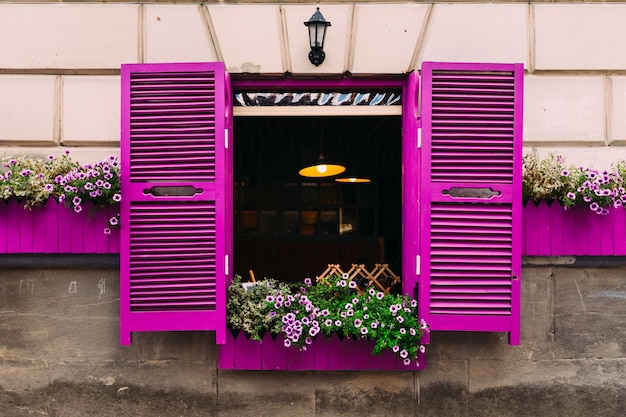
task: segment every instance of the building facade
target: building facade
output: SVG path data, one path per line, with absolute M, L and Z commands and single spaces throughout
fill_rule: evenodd
M 186 1 L 38 2 L 2 1 L 0 9 L 0 51 L 0 154 L 60 155 L 67 150 L 80 162 L 91 163 L 120 152 L 123 92 L 120 69 L 123 64 L 223 62 L 236 94 L 246 91 L 246 83 L 295 80 L 334 83 L 403 80 L 422 72 L 424 62 L 518 63 L 523 65 L 523 152 L 562 154 L 570 163 L 604 169 L 626 156 L 626 117 L 626 52 L 621 44 L 626 4 L 619 2 L 330 2 L 317 5 L 328 22 L 324 62 L 317 67 L 309 61 L 308 33 L 304 25 L 317 6 L 307 2 L 200 2 Z M 624 263 L 622 256 L 525 257 L 521 287 L 521 345 L 510 346 L 505 333 L 432 332 L 426 369 L 410 372 L 309 372 L 220 370 L 214 332 L 175 332 L 137 333 L 131 347 L 119 346 L 119 273 L 117 255 L 75 257 L 7 254 L 0 269 L 3 326 L 0 348 L 0 412 L 17 416 L 39 411 L 51 415 L 325 415 L 623 415 L 624 407 Z M 269 141 L 254 149 L 256 138 L 290 130 L 275 119 L 298 120 L 298 127 L 314 116 L 356 130 L 359 123 L 347 119 L 366 116 L 377 118 L 367 129 L 379 128 L 395 147 L 401 147 L 401 112 L 391 107 L 373 110 L 280 106 L 233 107 L 235 150 L 239 140 L 255 150 L 240 154 L 239 169 L 256 164 L 246 157 L 283 144 Z M 254 236 L 272 228 L 271 215 L 250 221 L 244 202 L 235 209 L 235 262 L 257 250 Z M 382 259 L 402 258 L 402 244 L 399 214 L 389 214 L 372 203 L 376 219 L 397 217 L 397 225 L 375 221 L 363 240 L 381 250 L 375 237 L 387 229 Z M 287 209 L 264 204 L 261 192 L 252 206 L 285 214 L 291 210 L 304 219 L 307 205 Z M 386 152 L 387 142 L 374 146 L 399 168 L 402 152 Z M 401 177 L 392 177 L 398 188 L 391 198 L 399 201 Z M 322 220 L 315 230 L 324 242 Z M 382 186 L 375 194 L 378 199 L 386 195 Z M 398 270 L 407 271 L 405 259 L 400 261 Z M 235 184 L 240 179 L 235 155 Z M 331 217 L 333 209 L 315 209 Z M 368 207 L 367 198 L 352 205 Z M 260 167 L 247 175 L 264 175 Z M 300 235 L 309 233 L 300 221 Z

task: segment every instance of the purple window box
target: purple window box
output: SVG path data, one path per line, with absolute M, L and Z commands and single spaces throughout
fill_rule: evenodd
M 53 199 L 49 199 L 44 206 L 34 208 L 30 210 L 24 208 L 24 204 L 12 199 L 8 201 L 0 200 L 0 254 L 23 253 L 34 253 L 53 254 L 57 253 L 92 254 L 100 254 L 119 253 L 119 233 L 117 229 L 112 229 L 110 234 L 105 234 L 104 230 L 108 225 L 108 220 L 119 212 L 119 207 L 108 207 L 94 211 L 91 203 L 84 204 L 82 213 L 75 213 Z
M 426 368 L 426 359 L 425 354 L 418 354 L 418 367 L 414 360 L 408 367 L 392 352 L 387 350 L 378 355 L 372 354 L 373 342 L 368 340 L 341 338 L 335 333 L 329 339 L 322 335 L 317 336 L 312 345 L 308 346 L 306 352 L 294 347 L 285 348 L 283 344 L 283 338 L 279 335 L 274 338 L 269 334 L 265 335 L 261 341 L 250 340 L 242 331 L 235 338 L 231 332 L 227 331 L 226 344 L 218 346 L 218 365 L 220 369 L 245 370 L 275 370 L 302 371 L 311 370 L 326 371 L 349 370 L 399 370 L 414 371 Z
M 528 203 L 523 209 L 523 239 L 522 256 L 619 256 L 626 255 L 626 210 L 622 208 L 609 209 L 609 215 L 599 215 L 584 207 L 576 207 L 565 210 L 557 203 L 549 205 L 544 201 L 538 204 Z

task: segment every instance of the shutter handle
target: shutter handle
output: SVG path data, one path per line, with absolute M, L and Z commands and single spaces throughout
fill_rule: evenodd
M 446 195 L 455 198 L 470 198 L 491 199 L 494 197 L 498 197 L 502 194 L 501 191 L 495 190 L 489 187 L 452 187 L 449 189 L 441 191 L 442 195 Z
M 192 197 L 199 194 L 203 194 L 203 188 L 198 188 L 190 185 L 188 186 L 154 186 L 148 189 L 144 189 L 143 192 L 144 195 L 151 195 L 154 197 L 176 197 L 180 196 L 185 197 Z

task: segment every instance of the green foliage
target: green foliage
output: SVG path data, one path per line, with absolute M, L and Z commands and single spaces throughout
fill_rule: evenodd
M 290 286 L 271 280 L 260 281 L 249 291 L 244 290 L 240 277 L 235 277 L 228 290 L 228 323 L 232 328 L 242 330 L 255 340 L 259 340 L 265 331 L 283 335 L 285 346 L 292 346 L 305 350 L 320 333 L 327 335 L 337 332 L 345 337 L 370 339 L 375 342 L 374 353 L 379 353 L 386 349 L 391 349 L 407 364 L 411 363 L 425 347 L 419 342 L 425 331 L 429 331 L 426 323 L 417 318 L 417 302 L 405 296 L 386 294 L 370 286 L 362 296 L 356 291 L 356 283 L 349 281 L 347 276 L 342 277 L 334 275 L 323 279 L 314 285 L 307 278 L 304 282 Z
M 592 211 L 598 214 L 608 214 L 609 208 L 619 208 L 626 204 L 626 190 L 624 186 L 624 176 L 626 172 L 626 163 L 622 160 L 613 165 L 613 172 L 605 171 L 601 172 L 590 168 L 568 166 L 562 157 L 551 154 L 544 159 L 540 159 L 534 154 L 526 154 L 523 159 L 523 172 L 522 187 L 523 203 L 530 201 L 537 203 L 542 200 L 557 201 L 566 209 L 573 206 L 586 206 Z
M 25 207 L 30 208 L 42 205 L 51 197 L 59 197 L 59 186 L 55 187 L 54 177 L 66 175 L 79 167 L 77 163 L 71 160 L 67 154 L 59 158 L 50 157 L 46 160 L 25 155 L 2 158 L 3 167 L 0 171 L 0 198 L 6 200 L 13 198 L 25 201 Z

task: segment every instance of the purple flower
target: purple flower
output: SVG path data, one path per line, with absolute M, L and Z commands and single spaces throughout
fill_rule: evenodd
M 304 284 L 310 287 L 312 284 L 311 279 L 307 277 L 307 278 L 304 279 Z
M 59 202 L 61 203 L 65 201 L 65 195 L 63 194 L 62 193 L 59 197 Z
M 291 345 L 291 341 L 289 339 L 285 339 L 284 342 L 284 346 L 286 347 L 290 347 Z
M 567 177 L 569 176 L 569 171 L 567 170 L 562 170 L 561 175 Z
M 362 335 L 363 334 L 364 335 L 368 333 L 368 328 L 366 327 L 362 327 L 360 331 Z
M 401 348 L 397 345 L 396 345 L 392 347 L 392 351 L 395 353 L 397 353 L 400 349 Z
M 111 231 L 109 228 L 105 228 L 104 231 L 105 234 L 108 235 L 112 232 Z
M 371 327 L 372 329 L 376 329 L 378 326 L 378 322 L 373 322 L 372 324 L 371 322 Z
M 426 350 L 424 345 L 420 345 L 419 350 L 421 353 L 425 353 L 425 349 Z
M 374 288 L 371 288 L 368 290 L 368 294 L 371 296 L 375 296 L 376 294 L 376 292 Z
M 362 324 L 362 320 L 358 319 L 355 319 L 354 322 L 354 326 L 356 327 L 360 327 Z
M 80 197 L 76 196 L 75 196 L 72 201 L 73 205 L 75 205 L 76 206 L 81 204 L 82 200 Z
M 113 226 L 117 225 L 118 224 L 118 220 L 117 217 L 113 217 L 109 219 L 109 224 Z
M 355 281 L 350 281 L 349 284 L 349 288 L 352 288 L 353 289 L 357 287 L 357 285 Z
M 575 193 L 571 192 L 568 192 L 567 194 L 567 198 L 574 200 L 576 197 Z
M 271 311 L 273 312 L 270 312 L 269 316 L 270 318 L 274 318 L 276 316 L 276 312 L 275 311 Z
M 383 296 L 384 298 L 384 293 L 382 292 L 378 292 L 376 295 L 377 299 L 382 300 Z
M 337 326 L 337 327 L 341 326 L 342 322 L 340 320 L 336 320 L 335 322 L 335 326 Z
M 54 160 L 55 158 L 55 156 L 51 154 L 47 156 L 47 159 L 50 160 Z
M 406 334 L 406 330 L 405 328 L 401 328 L 400 331 L 400 332 L 402 335 Z
M 410 365 L 411 361 L 410 359 L 406 358 L 403 360 L 403 364 L 406 366 Z
M 348 304 L 345 304 L 344 308 L 347 310 L 351 309 L 352 307 L 353 309 L 353 305 L 350 303 L 346 303 Z
M 400 356 L 403 358 L 407 358 L 408 356 L 408 352 L 406 350 L 402 350 L 400 353 Z
M 399 323 L 403 323 L 404 322 L 404 318 L 401 316 L 399 316 L 396 318 Z
M 414 328 L 410 328 L 410 330 L 409 331 L 411 336 L 416 336 L 416 330 Z
M 332 326 L 333 322 L 332 323 L 332 319 L 328 319 L 324 322 L 325 326 L 329 327 Z
M 313 342 L 312 338 L 311 337 L 307 337 L 305 338 L 305 342 L 307 345 L 311 345 Z
M 46 191 L 53 191 L 54 187 L 52 184 L 46 184 L 44 188 L 45 188 Z
M 25 176 L 25 177 L 30 175 L 33 172 L 29 169 L 25 169 L 23 170 L 22 170 L 20 174 L 21 176 Z
M 594 202 L 588 207 L 593 211 L 597 211 L 599 207 L 599 205 L 595 202 Z
M 82 207 L 80 205 L 76 205 L 75 207 L 74 205 L 74 212 L 79 213 L 82 211 Z
M 411 306 L 412 308 L 416 308 L 418 304 L 416 300 L 414 299 L 412 300 L 411 301 Z

